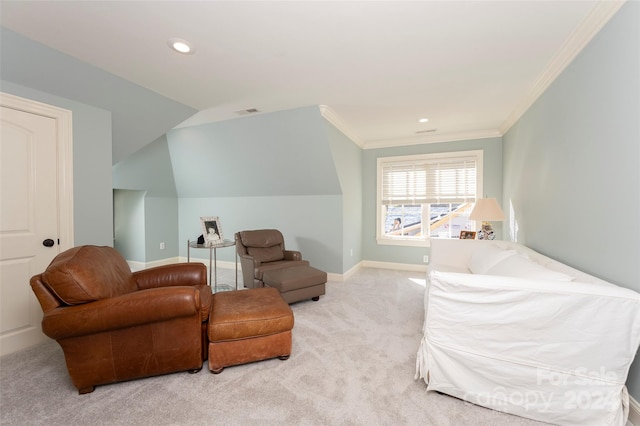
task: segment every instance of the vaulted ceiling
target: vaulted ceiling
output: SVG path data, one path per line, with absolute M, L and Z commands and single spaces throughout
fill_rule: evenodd
M 623 2 L 590 1 L 150 1 L 0 1 L 1 26 L 199 111 L 178 126 L 185 126 L 236 118 L 249 109 L 270 112 L 311 105 L 323 105 L 324 116 L 363 148 L 496 136 L 503 134 L 618 9 Z M 196 52 L 186 55 L 172 51 L 167 44 L 172 37 L 190 41 Z

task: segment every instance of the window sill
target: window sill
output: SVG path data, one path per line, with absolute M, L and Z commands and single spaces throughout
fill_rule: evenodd
M 430 240 L 417 240 L 399 239 L 401 238 L 395 239 L 386 238 L 382 239 L 378 238 L 376 240 L 378 245 L 390 245 L 397 246 L 420 247 L 430 247 Z

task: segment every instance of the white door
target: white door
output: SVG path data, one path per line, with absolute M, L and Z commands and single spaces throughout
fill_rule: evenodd
M 60 245 L 61 226 L 67 226 L 68 222 L 60 217 L 62 203 L 59 187 L 59 157 L 64 151 L 60 149 L 60 119 L 39 104 L 35 104 L 34 112 L 28 111 L 23 102 L 17 103 L 18 110 L 3 93 L 0 114 L 0 324 L 0 354 L 6 354 L 35 344 L 47 339 L 41 332 L 42 310 L 29 284 L 30 277 L 43 271 L 56 254 L 73 243 L 66 240 L 64 246 Z M 69 232 L 65 231 L 64 238 L 69 240 Z

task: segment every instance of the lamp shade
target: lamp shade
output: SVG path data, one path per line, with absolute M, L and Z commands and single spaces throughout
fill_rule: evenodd
M 469 220 L 480 221 L 503 221 L 505 218 L 504 214 L 500 206 L 495 198 L 486 198 L 484 199 L 478 199 L 475 204 L 469 216 Z

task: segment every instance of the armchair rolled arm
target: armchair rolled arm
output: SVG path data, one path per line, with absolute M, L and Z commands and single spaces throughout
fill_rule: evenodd
M 302 260 L 302 255 L 300 251 L 288 250 L 284 250 L 284 259 L 287 260 L 299 261 Z
M 133 273 L 134 279 L 141 290 L 145 289 L 156 288 L 171 286 L 184 286 L 207 285 L 207 281 L 206 266 L 201 263 L 177 263 L 175 264 L 165 265 L 142 270 Z
M 250 255 L 246 254 L 241 254 L 237 255 L 239 256 L 242 265 L 253 265 L 253 267 L 258 267 L 260 266 L 262 262 L 258 259 L 257 259 Z
M 84 304 L 57 308 L 45 314 L 42 323 L 42 331 L 52 339 L 58 339 L 88 335 L 97 333 L 168 320 L 175 318 L 194 315 L 200 318 L 200 293 L 195 287 L 168 287 L 138 291 L 115 297 Z

